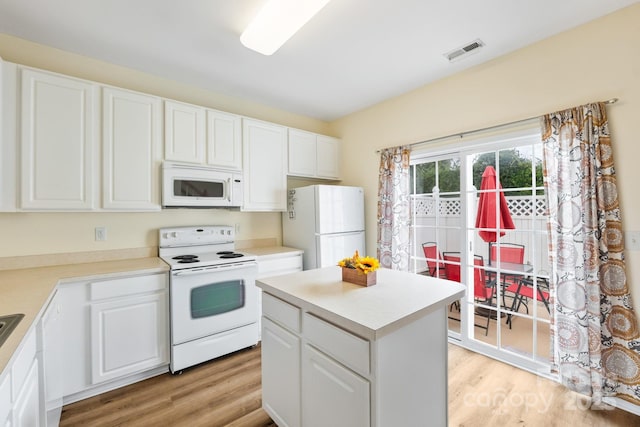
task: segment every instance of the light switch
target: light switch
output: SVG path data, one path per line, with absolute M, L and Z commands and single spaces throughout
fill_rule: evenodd
M 640 231 L 627 231 L 624 233 L 625 237 L 625 249 L 632 251 L 640 251 Z

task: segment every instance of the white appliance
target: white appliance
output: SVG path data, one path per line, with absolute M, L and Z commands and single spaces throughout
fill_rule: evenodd
M 283 245 L 304 249 L 303 262 L 303 268 L 306 270 L 334 265 L 340 260 L 353 254 L 356 249 L 363 255 L 365 250 L 364 217 L 364 192 L 362 188 L 358 187 L 327 185 L 313 185 L 289 190 L 288 197 L 288 211 L 283 213 Z
M 243 197 L 241 173 L 222 170 L 202 165 L 172 162 L 164 161 L 162 169 L 163 174 L 162 185 L 162 207 L 187 207 L 202 208 L 225 207 L 229 208 L 241 206 Z
M 255 255 L 234 251 L 234 229 L 228 226 L 190 227 L 163 228 L 159 230 L 159 255 L 170 267 L 170 312 L 171 354 L 170 369 L 174 373 L 190 366 L 257 344 L 259 337 L 256 278 L 258 269 Z

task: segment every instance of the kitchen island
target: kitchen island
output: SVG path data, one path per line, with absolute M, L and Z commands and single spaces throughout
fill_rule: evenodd
M 340 267 L 328 267 L 260 280 L 256 284 L 263 290 L 262 349 L 263 408 L 279 426 L 372 426 L 377 427 L 410 426 L 447 426 L 447 305 L 463 296 L 465 288 L 460 283 L 403 272 L 381 269 L 377 270 L 377 285 L 365 287 L 341 281 Z

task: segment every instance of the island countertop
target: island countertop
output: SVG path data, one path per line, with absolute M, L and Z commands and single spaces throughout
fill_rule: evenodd
M 375 340 L 411 322 L 461 298 L 466 288 L 461 283 L 382 268 L 377 270 L 377 285 L 366 287 L 342 281 L 340 267 L 332 266 L 324 268 L 257 280 L 256 284 L 266 292 L 310 312 L 314 313 L 367 339 Z

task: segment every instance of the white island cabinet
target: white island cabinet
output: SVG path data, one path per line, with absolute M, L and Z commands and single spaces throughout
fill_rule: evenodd
M 446 306 L 464 295 L 464 287 L 459 283 L 402 272 L 383 269 L 377 270 L 377 285 L 364 287 L 342 281 L 340 267 L 329 267 L 258 280 L 257 285 L 263 290 L 262 363 L 263 408 L 280 427 L 353 426 L 387 427 L 402 426 L 447 426 L 447 325 Z

